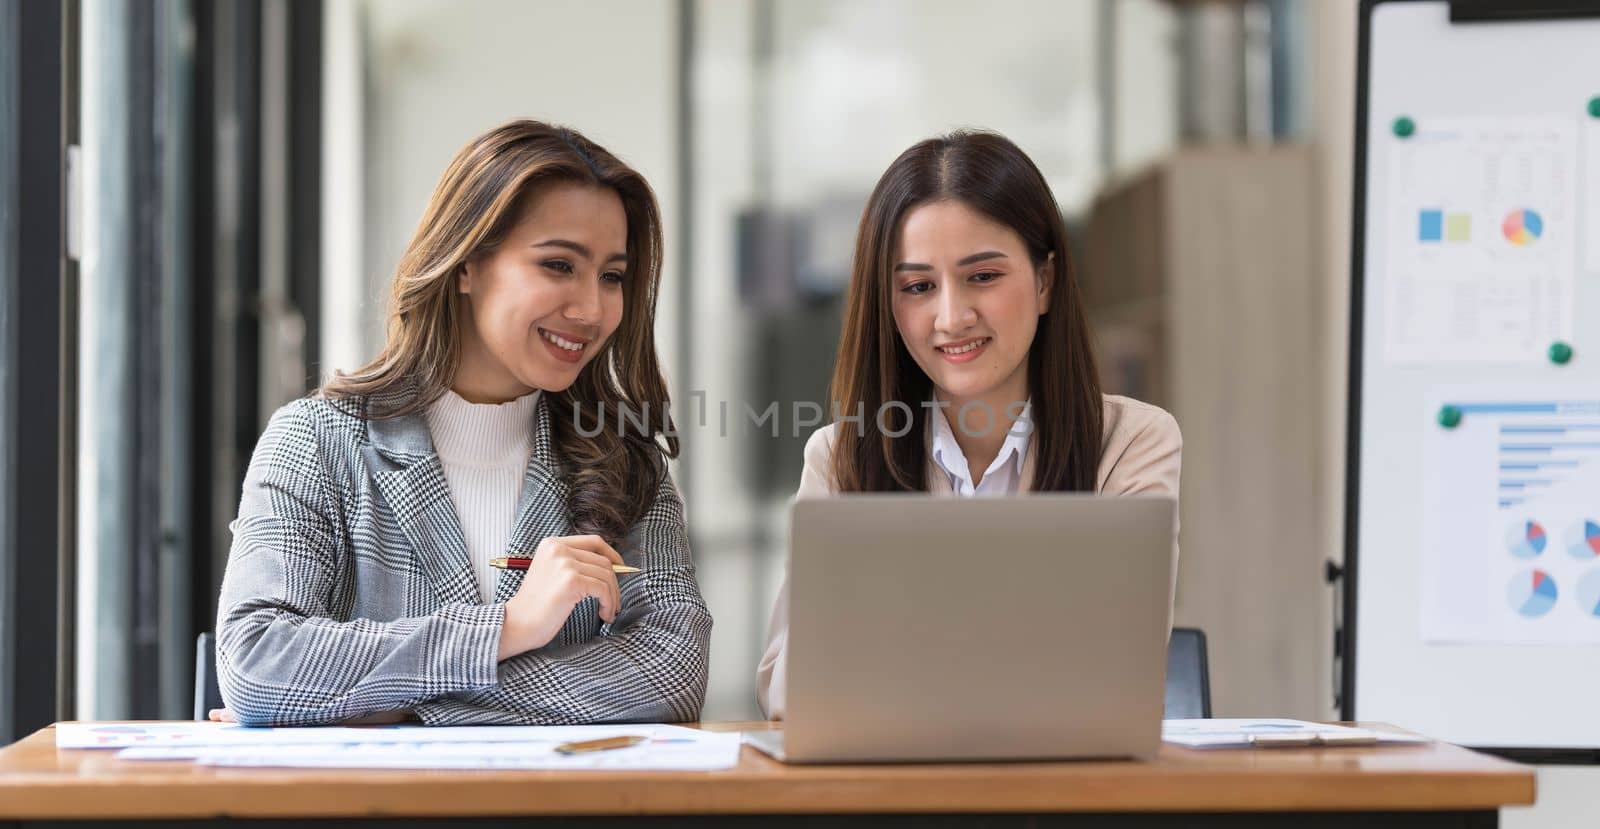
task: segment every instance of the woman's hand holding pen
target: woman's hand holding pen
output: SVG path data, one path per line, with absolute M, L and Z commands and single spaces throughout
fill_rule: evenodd
M 537 547 L 518 591 L 506 604 L 498 655 L 500 661 L 544 646 L 554 639 L 577 604 L 587 597 L 594 597 L 600 604 L 599 616 L 604 622 L 613 623 L 620 608 L 620 589 L 611 566 L 624 564 L 622 557 L 599 536 L 546 537 Z

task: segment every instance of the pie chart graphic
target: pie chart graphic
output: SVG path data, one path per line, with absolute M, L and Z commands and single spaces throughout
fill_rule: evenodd
M 1541 237 L 1543 232 L 1543 220 L 1539 213 L 1528 208 L 1509 212 L 1502 223 L 1502 230 L 1505 237 L 1511 244 L 1521 247 L 1531 245 Z
M 1548 544 L 1548 536 L 1543 526 L 1535 521 L 1530 520 L 1516 522 L 1509 527 L 1506 538 L 1507 548 L 1514 557 L 1526 559 L 1536 557 L 1544 552 Z
M 1573 557 L 1583 560 L 1590 560 L 1600 556 L 1600 521 L 1590 519 L 1578 521 L 1567 530 L 1565 536 L 1568 551 Z
M 1510 582 L 1507 593 L 1508 602 L 1513 610 L 1524 617 L 1537 618 L 1544 616 L 1553 608 L 1558 597 L 1558 591 L 1555 583 L 1548 573 L 1542 570 L 1534 569 L 1517 574 Z
M 1577 586 L 1577 599 L 1581 606 L 1584 613 L 1592 618 L 1600 619 L 1600 569 L 1592 570 L 1580 579 Z

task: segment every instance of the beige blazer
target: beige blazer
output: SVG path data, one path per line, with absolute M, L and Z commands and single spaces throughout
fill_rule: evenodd
M 1175 418 L 1160 408 L 1125 397 L 1106 395 L 1104 401 L 1103 445 L 1095 492 L 1102 494 L 1162 494 L 1178 496 L 1182 439 Z M 758 700 L 767 717 L 782 719 L 785 709 L 787 628 L 788 624 L 788 581 L 786 576 L 773 609 L 765 653 L 758 666 L 757 683 Z M 837 492 L 830 473 L 833 445 L 837 428 L 836 423 L 815 431 L 804 449 L 805 463 L 796 498 L 827 497 Z M 946 475 L 935 466 L 930 456 L 927 479 L 932 496 L 949 496 L 953 494 Z M 1021 474 L 1022 491 L 1030 490 L 1037 444 L 1031 441 Z M 1173 552 L 1175 574 L 1178 551 L 1176 541 Z

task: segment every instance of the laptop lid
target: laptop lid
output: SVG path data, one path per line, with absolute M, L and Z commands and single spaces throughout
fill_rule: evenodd
M 785 754 L 790 761 L 978 760 L 1152 755 L 1158 748 L 1173 569 L 1174 498 L 1162 496 L 1102 497 L 1080 494 L 1037 494 L 1000 498 L 935 498 L 911 494 L 850 496 L 798 501 L 792 506 Z

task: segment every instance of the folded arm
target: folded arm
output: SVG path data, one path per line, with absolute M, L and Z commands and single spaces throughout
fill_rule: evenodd
M 442 694 L 493 685 L 496 680 L 495 658 L 503 617 L 503 605 L 447 604 L 432 614 L 387 622 L 333 619 L 330 603 L 340 568 L 349 566 L 339 507 L 323 455 L 310 400 L 291 403 L 275 414 L 255 450 L 246 478 L 220 598 L 217 626 L 219 684 L 227 706 L 241 723 L 252 725 L 306 725 L 338 722 L 406 708 Z
M 614 622 L 602 626 L 598 636 L 585 642 L 530 651 L 500 662 L 494 687 L 444 695 L 413 708 L 429 724 L 490 723 L 553 724 L 599 722 L 686 722 L 698 719 L 706 691 L 711 617 L 698 589 L 684 524 L 682 503 L 670 479 L 664 479 L 653 504 L 618 549 L 628 562 L 643 569 L 621 580 L 621 609 Z

